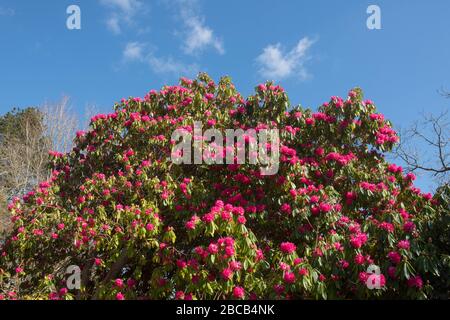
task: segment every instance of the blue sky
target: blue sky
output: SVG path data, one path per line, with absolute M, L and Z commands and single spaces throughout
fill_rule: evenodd
M 100 111 L 109 111 L 114 102 L 125 96 L 142 96 L 151 89 L 156 89 L 167 83 L 175 84 L 181 75 L 193 76 L 199 71 L 206 71 L 216 80 L 222 75 L 230 75 L 241 92 L 246 95 L 250 94 L 256 84 L 270 78 L 282 84 L 288 92 L 292 103 L 314 108 L 334 95 L 345 95 L 351 87 L 361 86 L 367 97 L 375 101 L 380 111 L 398 127 L 408 127 L 423 111 L 437 113 L 449 107 L 450 101 L 443 99 L 436 91 L 442 87 L 450 90 L 450 2 L 446 0 L 400 0 L 390 1 L 340 0 L 290 1 L 246 0 L 211 1 L 201 0 L 43 0 L 39 1 L 17 0 L 0 0 L 0 115 L 15 106 L 22 107 L 42 104 L 45 100 L 55 101 L 65 94 L 71 97 L 73 107 L 81 113 L 89 106 L 94 105 Z M 365 11 L 371 3 L 381 8 L 381 30 L 369 30 L 365 24 L 369 15 Z M 67 30 L 67 7 L 74 4 L 81 8 L 81 30 Z M 418 184 L 427 190 L 429 183 L 423 178 Z

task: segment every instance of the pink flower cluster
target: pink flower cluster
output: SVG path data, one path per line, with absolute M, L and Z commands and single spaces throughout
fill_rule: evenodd
M 290 242 L 284 242 L 280 244 L 280 247 L 281 251 L 287 254 L 291 254 L 295 252 L 296 250 L 296 245 Z

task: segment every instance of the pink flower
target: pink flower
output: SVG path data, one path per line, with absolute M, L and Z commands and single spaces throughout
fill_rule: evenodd
M 210 93 L 206 93 L 208 94 L 205 94 L 205 99 L 209 100 L 208 101 L 213 99 L 214 98 L 214 94 Z
M 37 236 L 42 236 L 44 233 L 44 231 L 40 229 L 35 229 L 34 231 L 33 229 L 33 234 Z
M 321 147 L 320 147 L 316 149 L 314 153 L 315 153 L 315 155 L 320 157 L 324 155 L 324 149 Z
M 397 278 L 396 277 L 396 267 L 392 266 L 391 265 L 388 269 L 388 275 L 393 279 Z
M 233 271 L 229 268 L 225 268 L 222 272 L 221 274 L 224 280 L 230 280 L 233 274 Z
M 178 267 L 178 268 L 183 269 L 184 269 L 187 265 L 186 261 L 179 259 L 178 259 L 176 263 Z
M 293 189 L 290 190 L 290 195 L 295 199 L 297 196 L 297 190 Z
M 194 230 L 195 228 L 195 221 L 189 220 L 191 221 L 186 222 L 185 226 L 186 228 L 186 229 L 190 230 Z
M 210 223 L 214 221 L 215 217 L 214 213 L 208 213 L 204 215 L 202 219 L 205 223 Z
M 283 262 L 280 262 L 280 269 L 284 271 L 290 270 L 290 266 L 287 264 Z
M 59 293 L 53 292 L 52 291 L 49 295 L 49 300 L 56 301 L 56 300 L 60 300 L 60 298 L 58 294 Z
M 406 180 L 413 181 L 417 178 L 416 177 L 413 173 L 409 172 L 411 173 L 408 173 L 405 177 Z
M 367 241 L 367 235 L 364 233 L 358 233 L 355 235 L 351 236 L 350 243 L 354 248 L 359 248 L 363 246 Z
M 233 295 L 235 298 L 240 299 L 244 297 L 245 295 L 245 291 L 242 287 L 236 286 L 233 290 Z
M 291 254 L 296 251 L 296 247 L 293 243 L 289 242 L 282 242 L 280 246 L 281 251 L 287 254 Z
M 294 283 L 296 278 L 295 279 L 295 274 L 290 272 L 286 272 L 284 275 L 284 281 L 289 284 L 290 284 Z
M 130 157 L 134 155 L 135 153 L 133 149 L 129 149 L 125 152 L 125 156 L 128 157 Z
M 278 294 L 276 295 L 280 295 L 285 291 L 285 287 L 282 285 L 277 284 L 273 286 L 274 291 Z
M 306 268 L 301 268 L 302 269 L 299 269 L 298 273 L 301 277 L 302 276 L 308 275 L 309 272 L 308 271 Z
M 404 232 L 409 233 L 410 233 L 415 230 L 415 226 L 416 227 L 414 223 L 410 221 L 406 222 L 403 226 L 403 228 Z
M 381 224 L 380 222 L 379 228 L 385 230 L 390 233 L 393 233 L 394 232 L 394 228 L 393 224 L 386 222 L 382 222 Z
M 220 215 L 221 215 L 221 219 L 224 221 L 230 221 L 232 218 L 232 216 L 230 212 L 228 211 L 222 211 Z
M 356 193 L 352 192 L 347 192 L 346 195 L 346 203 L 347 205 L 351 205 L 357 197 Z
M 354 260 L 357 265 L 361 265 L 364 264 L 365 260 L 364 256 L 361 254 L 357 254 L 354 259 Z
M 205 250 L 201 247 L 199 246 L 194 249 L 195 253 L 201 256 L 203 256 L 205 252 Z
M 345 269 L 349 267 L 349 262 L 345 260 L 341 260 L 339 263 L 342 268 Z
M 305 121 L 306 124 L 309 125 L 313 125 L 315 121 L 313 118 L 306 118 Z
M 388 257 L 393 264 L 399 264 L 401 260 L 401 255 L 397 252 L 393 251 L 388 253 Z
M 330 204 L 326 203 L 321 203 L 319 206 L 321 212 L 326 213 L 330 212 L 332 210 L 332 206 Z
M 410 242 L 407 240 L 403 240 L 399 241 L 398 245 L 397 245 L 399 249 L 403 249 L 408 250 L 410 249 Z
M 127 280 L 127 286 L 130 288 L 134 287 L 136 283 L 137 282 L 133 279 L 131 278 Z
M 240 262 L 236 261 L 231 261 L 229 264 L 230 268 L 234 271 L 237 271 L 241 269 L 242 268 L 242 264 Z
M 183 300 L 185 297 L 185 295 L 183 291 L 177 291 L 175 295 L 175 299 L 178 300 Z
M 264 259 L 264 255 L 262 251 L 263 250 L 257 249 L 256 252 L 256 260 L 259 261 L 263 260 Z
M 428 201 L 432 199 L 432 197 L 433 197 L 431 193 L 426 193 L 428 194 L 423 194 L 423 198 Z
M 289 204 L 285 203 L 281 206 L 281 209 L 280 209 L 283 213 L 290 214 L 291 212 L 291 206 Z
M 240 224 L 245 224 L 247 220 L 246 219 L 244 216 L 240 216 L 237 218 L 237 222 Z
M 344 248 L 341 243 L 337 242 L 336 242 L 334 243 L 333 244 L 334 248 L 338 251 L 340 251 L 344 250 Z
M 211 243 L 208 248 L 208 252 L 211 254 L 217 254 L 218 252 L 218 246 L 216 244 L 212 243 Z
M 114 283 L 116 287 L 117 286 L 118 288 L 122 288 L 123 286 L 123 280 L 121 279 L 116 279 Z
M 407 283 L 409 287 L 413 288 L 414 287 L 418 288 L 416 289 L 421 289 L 423 285 L 423 281 L 421 277 L 417 275 L 417 276 L 410 277 L 410 278 Z
M 394 173 L 401 173 L 403 170 L 404 169 L 400 166 L 395 165 L 397 164 L 392 164 L 388 165 L 388 168 L 387 168 L 389 172 Z
M 234 247 L 232 246 L 227 246 L 225 249 L 225 251 L 226 255 L 230 257 L 234 256 L 235 252 Z
M 141 166 L 145 168 L 145 167 L 149 167 L 151 164 L 150 160 L 146 160 L 142 161 L 142 162 Z
M 121 300 L 119 301 L 124 300 L 125 300 L 125 296 L 120 292 L 119 291 L 116 295 L 116 300 Z
M 360 272 L 358 276 L 360 282 L 362 283 L 366 283 L 370 275 L 369 273 L 365 272 Z
M 61 288 L 59 291 L 59 295 L 63 297 L 68 293 L 68 289 L 66 288 Z

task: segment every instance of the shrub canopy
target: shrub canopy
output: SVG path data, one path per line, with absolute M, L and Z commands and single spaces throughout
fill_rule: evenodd
M 333 97 L 316 111 L 291 106 L 284 90 L 270 82 L 256 86 L 254 94 L 244 99 L 226 76 L 217 85 L 204 73 L 194 80 L 181 79 L 180 84 L 150 91 L 144 98 L 123 99 L 111 114 L 93 116 L 89 132 L 77 132 L 74 150 L 67 154 L 51 153 L 52 178 L 21 199 L 17 198 L 9 205 L 15 228 L 0 253 L 0 298 L 101 299 L 205 299 L 368 298 L 428 298 L 433 288 L 426 278 L 432 274 L 438 274 L 439 256 L 428 232 L 438 211 L 438 201 L 413 186 L 414 174 L 403 174 L 402 168 L 385 160 L 383 155 L 399 140 L 389 121 L 376 111 L 373 101 L 363 99 L 361 90 L 353 89 L 345 99 Z M 170 160 L 173 130 L 181 128 L 192 132 L 193 121 L 202 121 L 208 127 L 222 129 L 279 128 L 281 144 L 279 172 L 272 176 L 261 176 L 258 164 L 176 165 Z M 81 290 L 67 289 L 67 267 L 73 265 L 81 267 Z M 371 278 L 370 265 L 378 265 L 380 273 L 376 278 Z M 379 289 L 369 289 L 370 278 L 377 282 Z

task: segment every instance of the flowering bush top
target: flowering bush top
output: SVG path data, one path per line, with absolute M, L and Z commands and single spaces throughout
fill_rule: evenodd
M 13 215 L 14 231 L 0 251 L 0 299 L 48 298 L 53 299 L 223 299 L 357 298 L 392 297 L 425 298 L 432 288 L 425 281 L 426 275 L 435 269 L 434 247 L 424 235 L 429 221 L 436 211 L 436 201 L 413 186 L 414 175 L 404 175 L 401 167 L 386 162 L 382 153 L 391 149 L 398 139 L 391 125 L 376 109 L 372 101 L 363 99 L 360 89 L 351 90 L 346 98 L 333 97 L 316 111 L 291 106 L 284 90 L 270 82 L 257 86 L 254 95 L 244 99 L 227 77 L 216 84 L 204 73 L 194 80 L 182 79 L 180 84 L 149 92 L 145 97 L 124 99 L 116 105 L 113 113 L 93 116 L 89 132 L 77 132 L 74 149 L 68 154 L 51 153 L 52 178 L 21 199 L 16 199 L 8 206 Z M 277 175 L 262 177 L 256 164 L 200 165 L 176 165 L 170 161 L 173 130 L 181 128 L 191 132 L 195 120 L 219 129 L 236 128 L 277 128 L 280 132 L 280 165 Z M 71 265 L 81 266 L 81 290 L 68 289 L 66 268 Z M 370 265 L 379 266 L 377 289 L 370 290 Z

